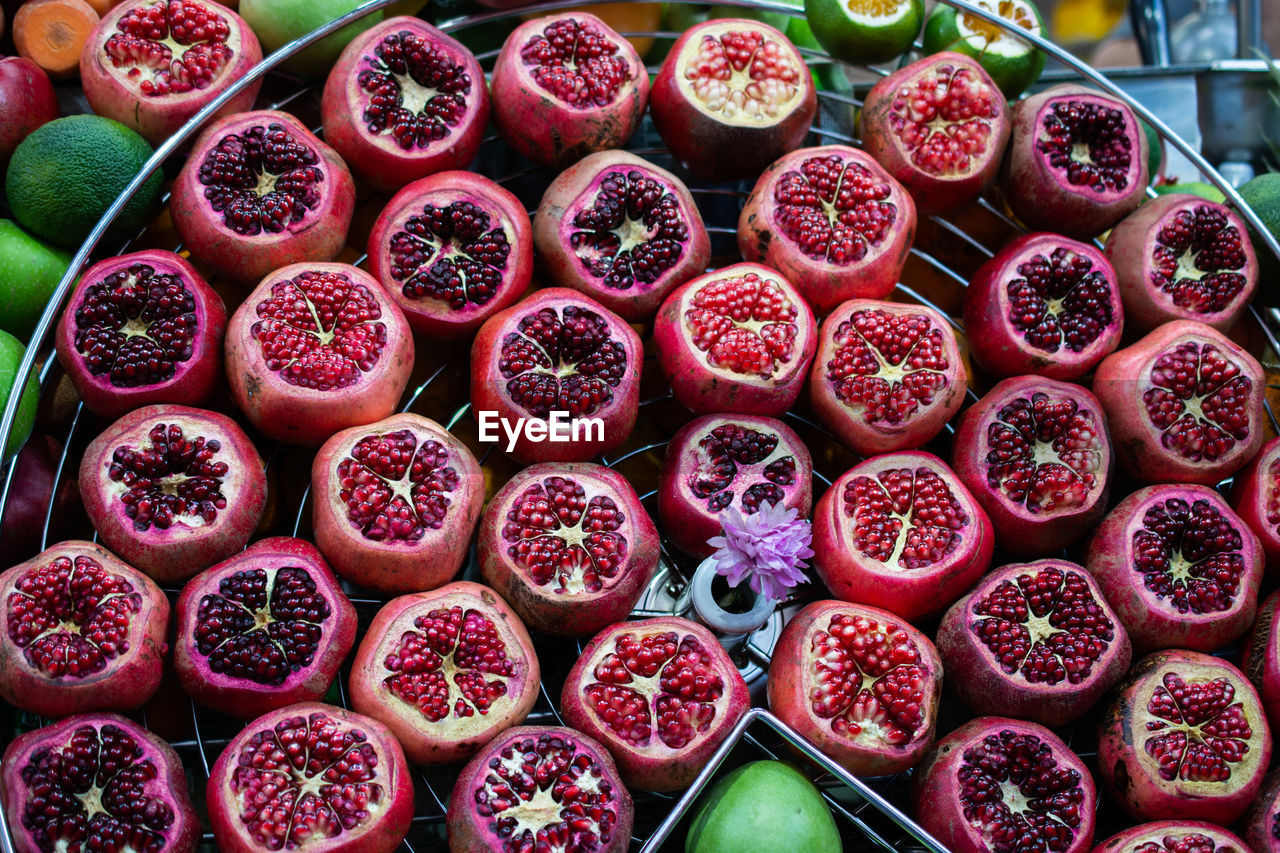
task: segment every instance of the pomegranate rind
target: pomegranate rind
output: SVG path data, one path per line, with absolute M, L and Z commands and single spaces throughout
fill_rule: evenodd
M 1261 853 L 1266 849 L 1254 846 L 1248 847 L 1239 837 L 1220 826 L 1208 822 L 1191 820 L 1168 820 L 1145 823 L 1120 832 L 1098 843 L 1090 853 L 1170 853 L 1184 849 L 1206 853 L 1246 853 L 1250 850 Z M 1197 839 L 1206 839 L 1215 846 L 1211 849 L 1200 847 L 1179 847 L 1178 843 L 1187 844 L 1191 841 L 1190 837 Z
M 1269 577 L 1280 577 L 1280 436 L 1270 440 L 1234 478 L 1230 499 L 1232 507 L 1259 539 L 1266 556 L 1266 566 Z
M 1276 612 L 1280 604 L 1280 590 L 1268 596 L 1259 607 L 1256 619 L 1250 631 L 1245 635 L 1240 656 L 1240 668 L 1258 691 L 1273 731 L 1280 725 L 1280 622 L 1276 618 Z M 1280 849 L 1280 840 L 1276 840 L 1276 847 Z
M 1267 775 L 1260 793 L 1241 820 L 1240 830 L 1248 849 L 1256 853 L 1280 853 L 1280 837 L 1275 830 L 1280 823 L 1280 769 Z

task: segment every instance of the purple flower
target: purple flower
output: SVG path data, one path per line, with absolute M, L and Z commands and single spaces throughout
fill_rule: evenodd
M 791 589 L 806 579 L 803 569 L 808 565 L 804 561 L 815 554 L 810 547 L 812 536 L 810 521 L 798 518 L 798 509 L 786 509 L 780 504 L 764 503 L 756 514 L 744 516 L 734 507 L 721 512 L 722 535 L 709 539 L 708 544 L 717 549 L 713 556 L 716 572 L 725 577 L 730 586 L 737 586 L 746 580 L 753 591 L 775 601 L 784 600 Z

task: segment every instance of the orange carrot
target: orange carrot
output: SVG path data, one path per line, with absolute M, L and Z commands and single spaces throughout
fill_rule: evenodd
M 74 75 L 78 69 L 80 54 L 91 32 L 101 17 L 86 0 L 29 0 L 18 10 L 13 22 L 13 38 L 19 55 L 30 59 L 53 77 L 64 77 Z

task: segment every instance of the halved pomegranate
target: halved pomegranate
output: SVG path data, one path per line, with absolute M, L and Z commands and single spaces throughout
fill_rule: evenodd
M 1145 823 L 1120 832 L 1097 844 L 1091 853 L 1250 853 L 1243 841 L 1234 834 L 1219 826 L 1206 822 L 1180 819 Z M 1255 848 L 1255 853 L 1263 853 L 1265 848 Z
M 1269 441 L 1235 477 L 1230 497 L 1232 506 L 1258 538 L 1266 556 L 1268 572 L 1273 575 L 1280 574 L 1280 437 Z
M 740 215 L 737 228 L 738 246 L 744 258 L 772 266 L 794 282 L 819 316 L 852 298 L 883 299 L 895 288 L 915 236 L 917 209 L 908 191 L 867 153 L 842 144 L 797 150 L 778 159 L 761 174 Z
M 1280 591 L 1276 591 L 1267 597 L 1258 608 L 1256 620 L 1244 639 L 1240 657 L 1240 667 L 1258 691 L 1273 731 L 1280 725 L 1280 621 L 1276 620 L 1277 610 L 1280 606 Z
M 1267 775 L 1261 792 L 1242 818 L 1242 834 L 1251 853 L 1280 853 L 1280 769 Z
M 789 281 L 770 268 L 741 262 L 690 280 L 668 296 L 654 321 L 654 341 L 658 361 L 678 403 L 698 414 L 721 413 L 779 416 L 791 407 L 801 392 L 817 343 L 817 328 L 811 309 Z

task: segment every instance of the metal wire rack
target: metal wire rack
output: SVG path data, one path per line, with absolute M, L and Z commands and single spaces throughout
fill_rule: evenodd
M 871 780 L 854 778 L 767 711 L 757 707 L 748 711 L 691 787 L 679 797 L 637 791 L 633 851 L 680 849 L 680 828 L 697 797 L 725 766 L 760 757 L 796 760 L 811 773 L 836 815 L 850 850 L 946 851 L 905 814 L 909 774 Z M 282 60 L 355 19 L 390 4 L 391 0 L 375 0 L 275 53 L 162 146 L 82 246 L 40 322 L 15 387 L 42 357 L 39 375 L 44 403 L 53 408 L 61 378 L 54 358 L 48 358 L 52 327 L 70 290 L 74 274 L 91 254 L 110 255 L 152 246 L 181 250 L 171 230 L 153 224 L 123 243 L 99 248 L 102 233 L 152 170 L 176 168 L 174 154 L 227 98 L 255 78 L 267 75 L 259 106 L 289 110 L 318 131 L 319 84 L 308 85 L 272 69 Z M 924 218 L 894 298 L 929 305 L 948 318 L 962 340 L 959 303 L 970 274 L 1021 228 L 1005 214 L 998 201 L 985 198 L 959 214 Z M 489 445 L 481 445 L 468 413 L 466 345 L 420 346 L 414 375 L 401 407 L 443 422 L 477 453 L 495 491 L 517 468 Z M 197 809 L 203 812 L 204 791 L 213 761 L 242 724 L 194 704 L 177 690 L 163 685 L 159 697 L 143 709 L 143 722 L 170 741 L 184 761 Z M 631 440 L 615 455 L 600 461 L 626 474 L 655 518 L 656 477 L 667 438 L 690 416 L 674 402 L 649 351 L 643 372 L 641 414 Z M 647 120 L 629 148 L 686 179 L 706 221 L 712 241 L 712 269 L 737 260 L 736 221 L 751 183 L 707 184 L 684 175 Z M 260 440 L 274 509 L 266 534 L 310 535 L 309 451 Z M 417 768 L 415 819 L 401 850 L 410 853 L 444 848 L 443 824 L 455 768 Z M 555 171 L 520 160 L 492 133 L 483 141 L 477 169 L 513 191 L 532 212 Z M 760 705 L 772 647 L 787 616 L 823 590 L 806 587 L 731 652 Z M 638 617 L 689 612 L 685 590 L 694 562 L 663 543 L 660 570 L 633 614 Z M 813 452 L 816 497 L 857 460 L 801 407 L 785 416 Z M 545 680 L 530 723 L 560 723 L 557 699 L 563 678 L 581 650 L 581 642 L 535 637 Z M 820 111 L 807 144 L 859 143 L 853 129 L 858 87 L 843 91 L 819 90 Z M 64 451 L 57 461 L 57 480 L 74 467 L 80 450 L 103 426 L 77 402 L 56 418 Z M 493 12 L 445 21 L 440 28 L 459 37 L 517 14 L 585 6 L 584 0 L 554 0 L 507 12 Z M 341 260 L 362 265 L 364 237 L 388 196 L 361 190 L 349 248 Z M 1280 314 L 1254 308 L 1255 350 L 1264 352 L 1272 389 Z M 1240 207 L 1242 201 L 1212 168 L 1147 110 L 1129 103 Z M 1012 32 L 1119 97 L 1129 99 L 1108 81 L 1055 45 L 1017 29 Z M 384 599 L 349 588 L 363 631 Z M 1064 733 L 1070 745 L 1088 759 L 1094 746 L 1088 719 Z M 727 0 L 727 4 L 795 16 L 803 11 L 772 0 Z M 59 519 L 59 536 L 95 536 L 86 518 Z M 1002 27 L 1002 19 L 963 0 L 941 0 Z M 961 719 L 958 699 L 946 697 L 940 733 Z M 345 668 L 325 700 L 347 706 Z M 11 467 L 0 484 L 0 518 L 16 484 Z M 844 65 L 816 50 L 800 49 L 811 66 Z M 17 394 L 0 417 L 0 447 L 13 421 Z M 0 812 L 0 852 L 12 853 L 12 840 Z M 48 545 L 55 514 L 52 504 L 46 513 L 40 547 Z M 674 40 L 680 33 L 649 30 L 622 35 Z M 1245 214 L 1280 258 L 1280 248 L 1247 208 Z M 855 69 L 868 83 L 892 68 Z M 951 427 L 931 447 L 945 456 Z M 488 71 L 498 50 L 476 54 Z M 18 725 L 28 727 L 44 722 L 22 714 Z M 474 555 L 463 576 L 476 576 Z M 1268 403 L 1272 431 L 1280 427 Z M 210 833 L 202 849 L 214 849 Z

